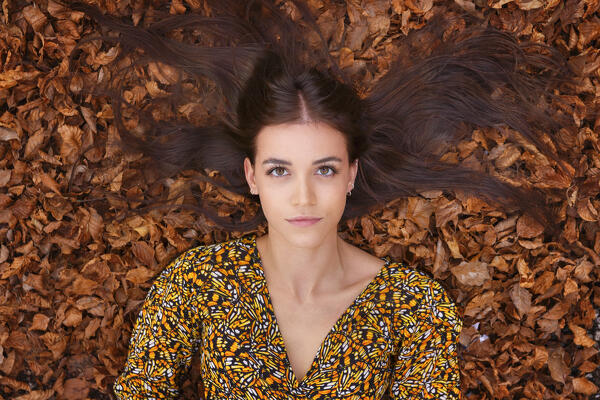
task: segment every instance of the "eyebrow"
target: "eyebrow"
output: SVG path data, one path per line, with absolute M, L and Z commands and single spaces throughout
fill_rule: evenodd
M 291 165 L 291 162 L 285 160 L 274 158 L 270 158 L 263 161 L 262 165 L 269 164 L 274 164 Z M 333 161 L 341 162 L 342 160 L 338 157 L 333 156 L 329 156 L 329 157 L 322 158 L 314 161 L 312 164 L 314 165 L 326 162 Z

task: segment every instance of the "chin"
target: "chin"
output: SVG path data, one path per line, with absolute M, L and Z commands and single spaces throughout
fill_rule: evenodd
M 337 225 L 332 227 L 323 225 L 319 226 L 323 221 L 323 220 L 311 226 L 299 227 L 301 226 L 295 226 L 284 220 L 287 225 L 276 227 L 272 230 L 268 229 L 272 232 L 280 235 L 293 246 L 303 248 L 315 248 L 322 244 L 330 233 L 332 231 L 337 235 Z

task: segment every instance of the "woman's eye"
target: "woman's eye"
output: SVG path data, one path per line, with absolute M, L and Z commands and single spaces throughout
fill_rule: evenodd
M 322 175 L 326 176 L 330 176 L 335 174 L 335 172 L 336 172 L 334 168 L 327 166 L 323 166 L 319 168 L 319 171 L 324 172 Z M 331 173 L 327 173 L 327 171 L 331 171 Z
M 283 174 L 284 171 L 285 173 L 285 168 L 281 167 L 274 167 L 269 171 L 269 175 L 272 175 L 273 173 L 273 171 L 277 171 L 282 172 L 282 174 L 279 174 L 277 173 L 273 176 L 284 176 Z

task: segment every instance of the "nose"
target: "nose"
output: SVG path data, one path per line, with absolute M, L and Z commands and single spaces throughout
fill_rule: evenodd
M 316 202 L 316 194 L 313 185 L 310 178 L 302 177 L 296 180 L 294 189 L 292 205 L 314 205 Z

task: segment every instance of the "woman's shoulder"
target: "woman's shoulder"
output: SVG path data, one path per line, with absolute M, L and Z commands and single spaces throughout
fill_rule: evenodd
M 196 289 L 208 280 L 215 269 L 225 265 L 235 263 L 238 257 L 247 257 L 248 242 L 250 243 L 251 235 L 247 235 L 241 238 L 236 238 L 218 242 L 197 245 L 186 250 L 180 253 L 173 259 L 169 263 L 162 271 L 161 275 L 173 282 L 177 282 L 180 285 L 193 287 Z
M 194 246 L 180 254 L 180 257 L 202 261 L 210 257 L 225 258 L 234 257 L 240 249 L 247 247 L 252 243 L 252 239 L 257 235 L 254 234 L 247 234 L 238 238 L 233 238 L 226 240 Z
M 426 271 L 411 267 L 402 262 L 395 262 L 395 270 L 398 277 L 395 289 L 400 295 L 401 301 L 400 307 L 403 308 L 407 305 L 422 319 L 426 317 L 435 320 L 444 325 L 452 326 L 456 329 L 460 329 L 462 323 L 459 311 L 449 292 L 440 281 L 432 277 Z
M 209 270 L 219 266 L 230 264 L 234 264 L 241 260 L 246 260 L 251 256 L 255 234 L 246 234 L 244 236 L 217 242 L 198 245 L 191 248 L 178 255 L 176 259 L 172 261 L 171 266 L 177 266 L 181 269 L 196 270 Z
M 430 302 L 438 301 L 449 296 L 446 290 L 440 281 L 434 278 L 427 272 L 417 268 L 418 267 L 412 267 L 401 261 L 392 261 L 394 272 L 398 278 L 395 282 L 396 285 L 404 290 L 421 299 Z

